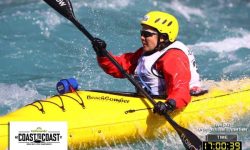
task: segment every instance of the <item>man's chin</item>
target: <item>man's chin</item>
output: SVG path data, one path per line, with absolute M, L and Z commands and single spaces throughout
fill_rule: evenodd
M 143 49 L 144 53 L 145 52 L 149 51 L 149 48 L 144 46 Z
M 151 52 L 153 50 L 146 48 L 145 50 L 143 47 L 143 51 L 146 52 Z

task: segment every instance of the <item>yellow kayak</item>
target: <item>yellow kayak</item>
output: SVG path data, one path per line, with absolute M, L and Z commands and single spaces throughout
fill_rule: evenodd
M 68 146 L 71 148 L 87 148 L 105 145 L 111 145 L 119 143 L 135 141 L 142 138 L 147 139 L 164 137 L 168 132 L 174 131 L 170 124 L 162 116 L 152 113 L 152 105 L 147 99 L 130 93 L 121 93 L 98 91 L 78 91 L 74 93 L 68 93 L 63 95 L 51 97 L 45 100 L 36 101 L 21 108 L 0 118 L 0 150 L 4 150 L 8 148 L 8 140 L 9 122 L 14 121 L 66 121 L 68 125 Z M 224 121 L 231 120 L 235 116 L 244 116 L 250 111 L 250 82 L 249 82 L 236 90 L 224 90 L 217 88 L 211 88 L 208 93 L 201 96 L 192 97 L 192 102 L 184 109 L 170 115 L 178 124 L 186 128 L 193 127 L 198 124 L 211 124 L 215 121 Z M 165 101 L 164 99 L 156 99 L 156 101 L 162 100 Z M 199 138 L 204 139 L 204 137 Z

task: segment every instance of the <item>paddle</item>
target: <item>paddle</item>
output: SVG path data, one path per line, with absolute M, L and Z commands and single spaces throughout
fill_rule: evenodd
M 53 8 L 59 13 L 69 20 L 92 42 L 93 42 L 94 38 L 85 28 L 84 26 L 80 24 L 78 20 L 75 17 L 72 5 L 70 1 L 71 0 L 44 0 L 45 2 Z M 171 119 L 167 112 L 164 116 L 166 119 L 173 127 L 177 132 L 181 139 L 183 144 L 184 144 L 185 148 L 190 149 L 201 149 L 202 145 L 202 141 L 193 133 L 187 129 L 184 128 L 178 125 L 175 121 Z M 156 102 L 139 84 L 135 79 L 126 72 L 114 58 L 110 55 L 106 49 L 105 50 L 104 48 L 103 53 L 119 70 L 138 90 L 140 90 L 143 95 L 147 98 L 148 98 L 151 103 L 155 106 Z

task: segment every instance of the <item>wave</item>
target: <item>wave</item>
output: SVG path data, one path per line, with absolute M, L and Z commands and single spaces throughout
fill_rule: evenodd
M 14 6 L 21 5 L 33 2 L 37 2 L 37 0 L 1 0 L 0 3 L 0 7 L 5 6 Z
M 2 115 L 14 110 L 29 103 L 34 101 L 34 99 L 40 99 L 45 98 L 44 96 L 40 95 L 36 89 L 30 85 L 20 86 L 16 84 L 10 84 L 0 83 L 0 104 L 1 108 L 0 115 Z
M 199 16 L 200 17 L 205 18 L 205 16 L 202 10 L 198 8 L 193 7 L 189 7 L 185 5 L 178 1 L 172 1 L 170 4 L 171 7 L 175 9 L 175 10 L 181 14 L 189 21 L 190 21 L 191 17 L 191 15 Z
M 199 53 L 198 51 L 213 51 L 219 53 L 227 52 L 231 52 L 236 51 L 242 48 L 245 48 L 250 49 L 250 33 L 246 34 L 241 35 L 243 36 L 237 37 L 232 37 L 226 38 L 220 41 L 208 42 L 202 42 L 192 45 L 190 45 L 188 46 L 194 50 Z
M 74 5 L 74 8 L 78 8 L 82 6 L 94 8 L 114 9 L 121 9 L 126 7 L 132 4 L 134 4 L 134 1 L 130 0 L 118 0 L 120 1 L 114 0 L 87 0 L 83 1 L 79 0 L 77 1 L 73 1 L 71 0 L 73 5 Z M 0 2 L 0 6 L 14 6 L 18 5 L 27 4 L 33 2 L 42 2 L 42 0 L 1 0 Z
M 134 4 L 135 3 L 131 0 L 118 0 L 120 1 L 114 0 L 89 0 L 85 1 L 79 1 L 72 4 L 74 8 L 75 10 L 76 8 L 76 12 L 79 8 L 84 7 L 89 7 L 93 9 L 108 9 L 119 10 L 127 7 Z
M 175 2 L 175 0 L 168 3 L 167 4 L 164 0 L 164 3 L 157 4 L 159 3 L 156 2 L 152 3 L 156 6 L 157 6 L 161 7 L 164 11 L 168 12 L 168 9 L 172 9 L 176 11 L 189 21 L 191 20 L 191 16 L 194 15 L 192 16 L 197 16 L 203 18 L 205 18 L 204 11 L 203 13 L 202 9 L 188 6 L 181 2 L 177 0 Z
M 240 72 L 247 70 L 249 70 L 250 68 L 248 65 L 245 65 L 250 63 L 250 61 L 249 60 L 247 61 L 241 62 L 243 61 L 235 63 L 224 68 L 223 68 L 222 72 L 225 74 L 227 74 L 233 72 L 242 71 Z

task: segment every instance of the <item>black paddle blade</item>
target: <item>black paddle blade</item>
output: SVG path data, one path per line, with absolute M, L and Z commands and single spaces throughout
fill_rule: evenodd
M 75 17 L 72 5 L 70 1 L 71 0 L 44 0 L 45 2 L 53 8 L 59 13 L 62 15 L 66 18 L 70 20 L 73 18 L 75 18 Z
M 182 127 L 179 125 L 166 113 L 164 116 L 166 119 L 173 127 L 177 132 L 185 148 L 189 150 L 201 150 L 202 148 L 202 141 L 193 133 L 187 129 Z
M 176 130 L 179 135 L 181 139 L 183 144 L 184 144 L 185 148 L 189 150 L 201 150 L 202 148 L 202 141 L 194 134 L 190 131 L 180 126 L 179 126 L 175 128 L 177 129 Z

